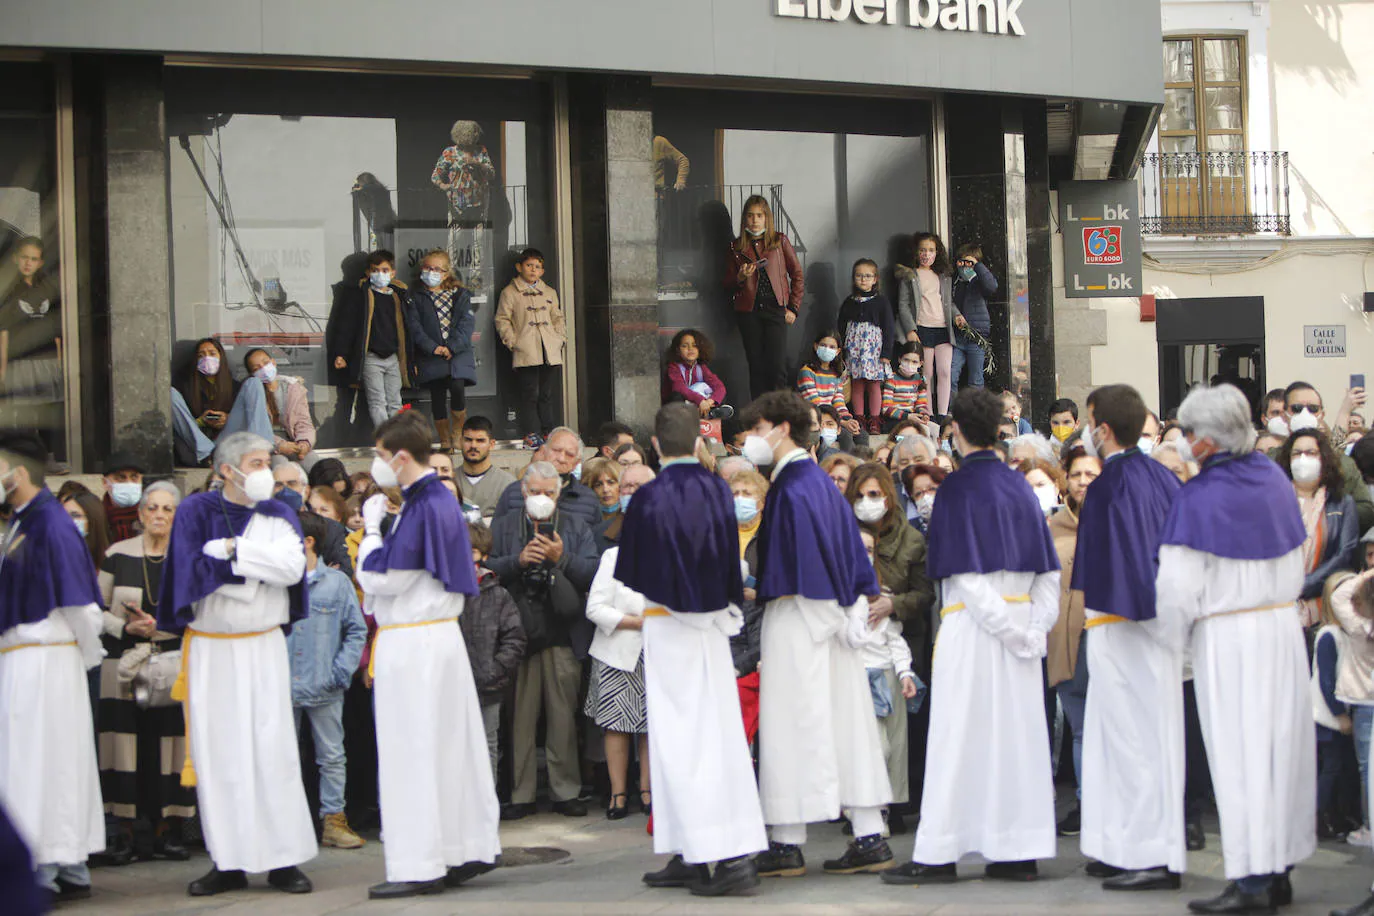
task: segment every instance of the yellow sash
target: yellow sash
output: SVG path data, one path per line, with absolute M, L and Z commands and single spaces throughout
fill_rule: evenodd
M 670 612 L 666 609 L 662 607 L 654 606 L 656 607 L 648 607 L 644 610 L 643 615 L 645 617 L 666 617 L 671 616 Z
M 185 724 L 186 754 L 180 779 L 182 787 L 194 787 L 198 783 L 192 757 L 191 718 L 188 694 L 190 650 L 194 639 L 201 638 L 224 640 L 235 640 L 251 638 L 265 635 L 279 629 L 275 627 L 266 630 L 241 633 L 220 633 L 200 631 L 188 627 L 183 634 L 181 665 L 177 679 L 173 686 L 171 694 L 172 698 L 182 703 Z
M 0 649 L 0 655 L 16 651 L 21 649 L 45 647 L 55 647 L 78 646 L 77 641 L 69 641 L 54 643 L 23 643 L 14 645 Z
M 1128 621 L 1128 619 L 1117 615 L 1107 614 L 1087 619 L 1085 623 L 1085 629 L 1089 629 L 1100 626 Z
M 384 631 L 427 626 L 445 623 L 455 623 L 459 618 L 455 617 L 444 618 L 410 623 L 395 624 L 379 626 L 377 630 L 377 635 Z M 367 672 L 370 679 L 375 679 L 375 663 L 377 651 L 376 641 L 374 636 L 373 648 L 369 661 Z
M 942 619 L 947 616 L 965 610 L 966 606 L 963 602 L 941 608 L 940 615 Z M 1031 599 L 1027 593 L 1022 595 L 1003 596 L 1003 600 L 1007 603 L 1012 604 L 1017 604 L 1030 603 Z

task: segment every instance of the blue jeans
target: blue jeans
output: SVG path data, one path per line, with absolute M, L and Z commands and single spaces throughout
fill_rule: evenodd
M 1352 729 L 1360 775 L 1360 782 L 1362 794 L 1362 811 L 1366 826 L 1370 825 L 1367 780 L 1371 739 L 1371 726 L 1374 726 L 1374 706 L 1351 704 Z
M 220 435 L 225 436 L 237 432 L 246 431 L 254 433 L 274 445 L 277 438 L 273 430 L 269 416 L 266 401 L 268 395 L 261 380 L 250 376 L 242 384 Z
M 36 879 L 38 884 L 49 891 L 55 893 L 59 891 L 56 879 L 60 879 L 69 884 L 89 887 L 91 883 L 89 867 L 83 862 L 78 864 L 63 865 L 55 864 L 41 864 L 36 867 Z
M 342 717 L 344 701 L 342 695 L 331 702 L 317 706 L 294 708 L 296 728 L 300 729 L 303 715 L 309 717 L 320 779 L 320 817 L 344 812 L 346 779 L 346 760 Z
M 1087 636 L 1086 631 L 1080 638 L 1073 678 L 1055 685 L 1058 695 L 1072 734 L 1072 752 L 1076 781 L 1078 785 L 1077 796 L 1081 800 L 1081 777 L 1083 732 L 1088 681 L 1089 677 L 1086 652 Z
M 402 382 L 398 358 L 395 354 L 384 358 L 366 353 L 361 370 L 361 385 L 366 393 L 368 409 L 374 428 L 400 411 L 402 404 L 401 392 Z
M 967 366 L 969 373 L 968 387 L 984 387 L 984 370 L 986 354 L 982 348 L 956 331 L 953 342 L 954 346 L 951 365 L 951 395 L 957 390 L 962 369 Z
M 174 438 L 186 444 L 188 450 L 193 449 L 198 462 L 203 461 L 213 453 L 214 442 L 202 432 L 182 394 L 175 388 L 171 388 L 172 415 Z

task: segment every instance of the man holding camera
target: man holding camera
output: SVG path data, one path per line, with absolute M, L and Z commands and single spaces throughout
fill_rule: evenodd
M 554 811 L 567 816 L 586 816 L 586 806 L 578 800 L 581 784 L 576 731 L 577 700 L 581 684 L 581 665 L 572 651 L 572 627 L 584 617 L 585 594 L 599 566 L 591 530 L 582 520 L 558 508 L 563 479 L 555 465 L 540 461 L 528 466 L 521 487 L 523 501 L 498 512 L 492 523 L 493 550 L 488 564 L 517 602 L 527 637 L 526 657 L 517 673 L 513 734 L 513 781 L 510 805 L 502 812 L 503 819 L 514 820 L 536 813 L 535 796 L 537 784 L 536 729 L 541 711 L 545 713 L 546 729 L 545 749 Z

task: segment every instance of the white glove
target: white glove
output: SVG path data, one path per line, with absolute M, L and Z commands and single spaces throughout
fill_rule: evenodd
M 860 596 L 857 602 L 845 610 L 846 621 L 842 639 L 849 648 L 857 650 L 873 642 L 875 637 L 868 625 L 869 606 L 866 596 Z
M 202 551 L 203 555 L 216 560 L 227 560 L 229 556 L 227 544 L 227 539 L 217 538 L 204 544 Z
M 364 504 L 361 511 L 364 522 L 366 534 L 380 534 L 381 523 L 387 513 L 388 499 L 384 494 L 378 493 L 369 498 Z
M 1036 659 L 1045 657 L 1047 650 L 1046 634 L 1038 629 L 1030 629 L 1022 634 L 1022 650 L 1013 653 L 1019 657 L 1027 659 Z

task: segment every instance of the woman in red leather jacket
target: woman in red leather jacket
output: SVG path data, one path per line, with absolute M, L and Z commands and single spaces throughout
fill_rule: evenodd
M 745 200 L 739 236 L 732 245 L 725 278 L 725 287 L 732 295 L 749 369 L 751 397 L 787 387 L 787 328 L 797 320 L 804 292 L 804 280 L 800 262 L 792 243 L 776 230 L 771 206 L 763 196 L 755 195 Z

